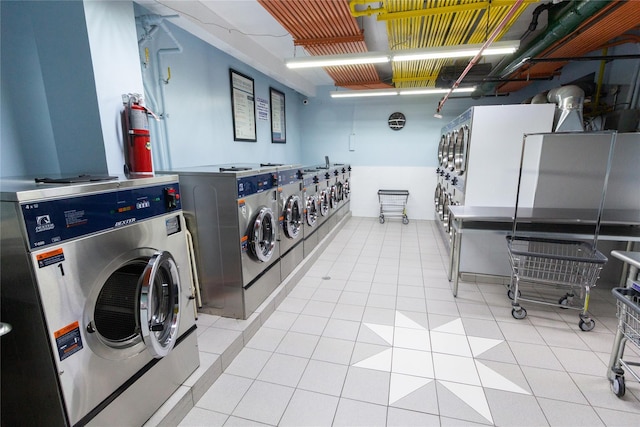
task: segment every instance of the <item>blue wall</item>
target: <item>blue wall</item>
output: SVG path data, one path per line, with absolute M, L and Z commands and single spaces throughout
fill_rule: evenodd
M 151 122 L 152 139 L 162 141 L 165 122 L 168 130 L 165 158 L 161 158 L 162 153 L 154 152 L 154 162 L 157 170 L 174 167 L 232 163 L 296 163 L 301 161 L 302 152 L 300 111 L 303 96 L 177 27 L 165 19 L 167 31 L 159 29 L 148 43 L 142 43 L 140 59 L 144 59 L 144 48 L 148 46 L 150 53 L 150 62 L 143 70 L 147 106 L 163 117 L 163 122 Z M 270 118 L 261 119 L 256 111 L 257 142 L 234 141 L 230 81 L 230 68 L 254 79 L 255 97 L 269 102 L 269 87 L 285 92 L 286 124 L 286 144 L 272 143 Z M 168 84 L 157 82 L 168 77 L 168 66 L 171 70 L 171 77 Z M 158 49 L 182 49 L 165 53 L 157 56 Z M 140 7 L 135 15 L 142 15 L 147 13 Z M 165 107 L 161 106 L 164 92 Z M 140 37 L 142 27 L 138 26 Z
M 82 173 L 107 173 L 105 152 L 83 6 L 83 2 L 55 1 L 36 1 L 24 2 L 2 1 L 0 5 L 1 25 L 2 100 L 1 127 L 2 144 L 1 169 L 2 176 L 30 174 L 40 175 L 64 172 L 71 174 Z
M 78 1 L 14 2 L 1 0 L 1 137 L 0 174 L 4 176 L 30 174 L 105 172 L 109 161 L 109 173 L 117 166 L 121 141 L 116 141 L 120 93 L 139 89 L 141 75 L 148 93 L 147 106 L 164 117 L 160 123 L 152 121 L 152 138 L 155 169 L 218 163 L 261 162 L 317 164 L 323 162 L 325 154 L 334 162 L 349 162 L 357 166 L 435 167 L 440 128 L 472 105 L 517 103 L 542 91 L 568 82 L 598 69 L 599 62 L 574 62 L 565 67 L 560 77 L 551 81 L 537 82 L 507 97 L 497 97 L 448 99 L 440 119 L 433 118 L 440 96 L 331 99 L 328 94 L 332 87 L 319 87 L 317 96 L 304 105 L 303 96 L 168 22 L 169 33 L 159 29 L 139 51 L 138 63 L 128 54 L 131 78 L 119 77 L 118 87 L 104 91 L 112 71 L 105 72 L 105 60 L 120 43 L 106 43 L 110 37 L 107 30 L 97 29 L 85 19 L 85 3 Z M 230 67 L 254 79 L 256 97 L 269 100 L 269 86 L 284 92 L 286 97 L 287 144 L 271 144 L 270 120 L 257 120 L 257 142 L 233 141 L 229 71 Z M 629 89 L 640 60 L 610 62 L 606 69 L 604 83 L 621 85 L 620 104 L 630 100 Z M 127 3 L 134 11 L 127 12 L 120 2 L 104 2 L 104 9 L 114 8 L 113 19 L 122 20 L 122 28 L 134 25 L 132 16 L 148 13 L 137 4 Z M 387 126 L 388 115 L 397 111 L 404 113 L 407 120 L 404 130 L 394 131 Z M 638 53 L 640 48 L 635 44 L 610 49 L 609 54 Z M 176 49 L 179 45 L 182 52 L 157 55 L 158 49 Z M 150 49 L 150 62 L 144 66 L 144 46 Z M 167 67 L 171 67 L 171 79 L 167 85 L 158 81 L 167 77 Z M 135 49 L 138 42 L 132 34 L 127 44 Z M 99 65 L 96 61 L 97 56 L 103 57 Z M 103 40 L 94 40 L 103 33 Z

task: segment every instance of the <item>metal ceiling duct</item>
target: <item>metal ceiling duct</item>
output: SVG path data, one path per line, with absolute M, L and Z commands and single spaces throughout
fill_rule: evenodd
M 527 63 L 528 58 L 557 58 L 580 57 L 601 47 L 606 43 L 636 27 L 640 21 L 640 2 L 628 1 L 593 1 L 586 0 L 555 5 L 556 13 L 551 8 L 549 24 L 546 30 L 525 47 L 518 52 L 518 56 L 507 64 L 495 68 L 488 76 L 500 79 L 515 80 L 507 83 L 484 83 L 479 88 L 475 95 L 515 92 L 533 82 L 526 79 L 552 76 L 567 63 L 567 61 Z

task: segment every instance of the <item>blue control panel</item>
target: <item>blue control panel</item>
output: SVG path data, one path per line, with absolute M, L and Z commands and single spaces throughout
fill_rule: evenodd
M 238 178 L 237 181 L 238 198 L 240 198 L 266 191 L 273 188 L 277 185 L 275 174 L 271 173 L 265 173 L 263 174 L 254 175 Z
M 318 181 L 316 176 L 314 174 L 313 176 L 309 176 L 304 179 L 303 183 L 304 187 L 309 188 L 316 184 L 317 184 Z
M 97 232 L 121 227 L 181 209 L 181 202 L 178 182 L 163 185 L 130 189 L 123 189 L 115 191 L 56 200 L 49 200 L 20 204 L 31 249 L 35 249 L 52 244 L 56 244 Z
M 299 174 L 299 169 L 290 169 L 288 170 L 278 171 L 278 186 L 282 186 L 297 183 L 300 181 Z

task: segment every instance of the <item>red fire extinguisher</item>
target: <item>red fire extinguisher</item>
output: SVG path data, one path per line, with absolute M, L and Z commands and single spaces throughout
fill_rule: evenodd
M 124 172 L 127 177 L 136 177 L 153 176 L 153 172 L 150 135 L 149 131 L 148 116 L 149 111 L 142 103 L 142 96 L 138 94 L 123 95 L 124 109 L 122 113 L 123 133 L 123 141 L 126 143 Z

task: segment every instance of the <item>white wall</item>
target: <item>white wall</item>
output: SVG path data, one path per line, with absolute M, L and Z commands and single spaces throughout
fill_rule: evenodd
M 120 113 L 123 107 L 121 94 L 130 93 L 143 93 L 142 77 L 138 60 L 138 49 L 133 7 L 133 3 L 120 1 L 92 1 L 84 0 L 84 7 L 95 85 L 95 91 L 97 95 L 108 171 L 109 174 L 123 174 L 124 157 Z
M 408 219 L 425 220 L 433 220 L 435 213 L 433 198 L 434 189 L 437 182 L 436 178 L 435 167 L 422 167 L 400 166 L 396 167 L 374 166 L 356 166 L 352 168 L 351 179 L 352 186 L 351 201 L 351 207 L 352 215 L 364 217 L 379 217 L 380 207 L 377 191 L 381 189 L 408 190 L 409 194 L 406 207 Z

